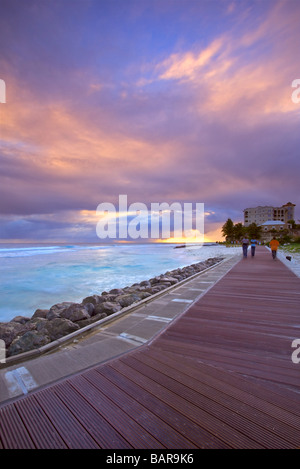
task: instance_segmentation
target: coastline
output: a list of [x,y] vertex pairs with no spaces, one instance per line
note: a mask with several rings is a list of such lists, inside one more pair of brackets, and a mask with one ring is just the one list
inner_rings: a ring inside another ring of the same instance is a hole
[[123,288],[117,288],[84,298],[81,303],[65,302],[55,304],[48,309],[37,309],[31,317],[18,316],[7,322],[0,322],[0,339],[4,340],[7,352],[6,357],[13,357],[50,345],[60,339],[83,329],[98,322],[107,317],[120,312],[142,301],[147,301],[152,297],[222,261],[225,257],[215,257],[180,268],[171,270],[157,276]]
[[150,244],[111,245],[103,246],[78,245],[58,246],[45,244],[42,249],[36,245],[21,245],[16,248],[11,245],[7,248],[0,248],[0,322],[9,321],[18,315],[29,316],[38,308],[49,309],[52,304],[68,301],[73,302],[81,302],[82,298],[95,292],[108,291],[113,288],[121,288],[177,268],[187,266],[211,257],[231,255],[237,249],[218,246],[188,247],[184,249],[175,249],[173,244]]

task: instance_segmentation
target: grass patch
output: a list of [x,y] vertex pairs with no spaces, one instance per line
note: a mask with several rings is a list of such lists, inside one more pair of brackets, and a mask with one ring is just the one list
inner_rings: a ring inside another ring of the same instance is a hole
[[300,253],[300,243],[291,243],[283,246],[280,246],[280,250],[286,251],[292,253]]

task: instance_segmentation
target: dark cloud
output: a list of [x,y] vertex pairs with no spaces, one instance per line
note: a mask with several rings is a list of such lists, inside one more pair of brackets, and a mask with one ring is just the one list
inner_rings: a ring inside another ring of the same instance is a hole
[[1,177],[0,194],[1,238],[37,238],[82,236],[90,239],[91,227],[82,220],[76,230],[76,214],[83,210],[92,211],[103,201],[117,203],[119,194],[127,194],[129,202],[203,202],[208,213],[206,223],[214,229],[228,218],[241,221],[243,207],[259,205],[280,205],[289,201],[300,205],[298,186],[300,136],[298,106],[291,102],[291,81],[297,77],[298,70],[295,58],[298,52],[300,8],[298,2],[218,2],[192,1],[184,5],[178,1],[69,1],[2,0],[2,13],[0,21],[1,69],[7,85],[7,104],[1,105],[0,153]]

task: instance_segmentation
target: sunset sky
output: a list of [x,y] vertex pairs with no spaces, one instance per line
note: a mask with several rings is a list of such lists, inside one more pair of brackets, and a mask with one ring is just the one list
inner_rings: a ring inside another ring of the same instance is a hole
[[236,223],[243,220],[243,208],[261,205],[280,206],[288,202],[296,203],[296,221],[300,224],[300,104],[292,101],[292,81],[300,77],[299,47],[300,41],[300,0],[0,0],[0,78],[6,83],[6,103],[0,103],[0,241],[96,242],[97,205],[107,201],[117,206],[119,194],[127,194],[129,204],[139,202],[148,205],[155,202],[205,203],[205,240],[221,240],[221,227],[229,217]]

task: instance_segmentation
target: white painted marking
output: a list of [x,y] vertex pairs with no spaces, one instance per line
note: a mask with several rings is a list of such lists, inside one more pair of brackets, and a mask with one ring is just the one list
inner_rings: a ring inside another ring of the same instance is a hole
[[28,370],[24,367],[21,367],[16,370],[19,374],[27,390],[30,391],[38,386],[37,385],[37,384],[32,376]]
[[209,281],[206,281],[202,280],[198,283],[213,283],[214,281],[213,280]]
[[132,340],[136,342],[143,343],[147,342],[147,339],[142,338],[134,335],[128,334],[124,332],[118,335],[121,336],[119,337],[126,339]]
[[23,394],[28,394],[28,392],[37,387],[37,384],[28,370],[24,367],[21,367],[5,373],[5,377],[7,384],[8,389],[10,394],[14,395],[22,393]]
[[158,321],[163,322],[170,322],[172,318],[163,317],[151,315],[150,315],[145,318],[145,319]]
[[15,396],[19,394],[23,394],[23,390],[18,381],[14,373],[14,369],[13,371],[6,372],[4,376],[6,381],[7,386],[9,393],[10,396]]
[[182,302],[187,303],[191,303],[195,300],[181,299],[174,299],[171,301],[176,302]]

